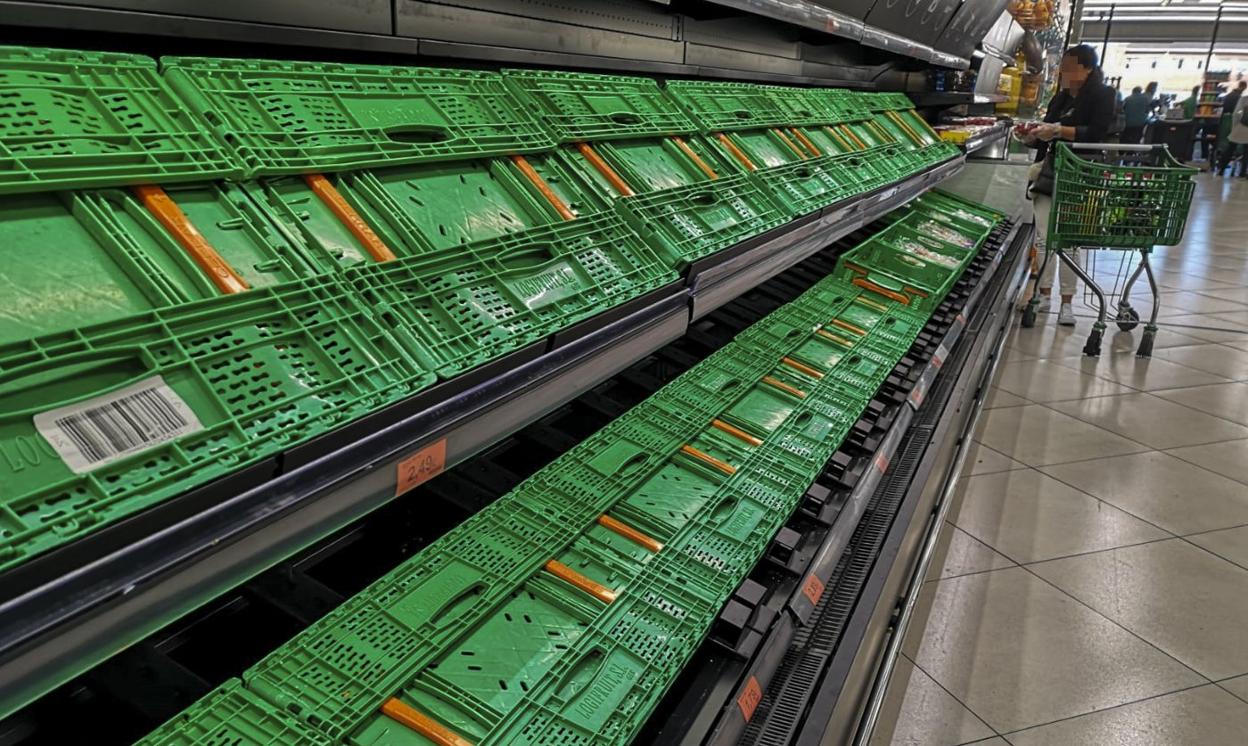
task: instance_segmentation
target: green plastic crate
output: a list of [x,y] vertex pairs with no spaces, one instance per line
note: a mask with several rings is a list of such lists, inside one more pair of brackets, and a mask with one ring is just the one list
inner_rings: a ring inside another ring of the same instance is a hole
[[790,126],[814,126],[842,121],[842,115],[834,106],[829,98],[818,94],[818,89],[783,86],[764,85],[760,87],[787,116],[786,124]]
[[612,75],[600,75],[552,71],[503,69],[504,79],[517,91],[519,100],[534,103],[538,120],[550,130],[555,140],[566,143],[692,133],[697,126],[650,78]]
[[763,190],[770,192],[778,203],[786,205],[792,216],[804,215],[871,189],[881,180],[879,173],[869,160],[852,156],[831,156],[815,160],[798,162],[755,172],[751,176]]
[[0,47],[0,162],[0,194],[160,182],[164,183],[237,176],[240,172],[207,128],[202,128],[157,75],[155,60],[136,55],[18,47]]
[[330,741],[242,687],[239,679],[231,679],[136,743],[135,746],[330,746]]
[[1006,216],[1002,213],[979,203],[964,199],[958,196],[940,189],[933,189],[925,193],[916,201],[918,205],[928,209],[946,212],[952,216],[980,224],[988,231],[997,224],[1003,221]]
[[497,73],[481,71],[303,62],[167,57],[160,60],[164,77],[191,109],[221,137],[249,176],[341,170],[468,158],[545,150],[554,146],[548,134],[519,103]]
[[[204,270],[128,189],[106,189],[71,192],[12,195],[0,198],[0,262],[5,282],[16,291],[0,295],[0,345],[95,322],[111,321],[149,310],[169,307],[221,295]],[[301,249],[287,238],[266,212],[249,199],[243,187],[224,181],[168,185],[165,191],[199,233],[252,290],[315,275],[319,270]]]
[[872,112],[877,112],[894,110],[899,111],[914,109],[915,103],[903,92],[859,92],[860,99],[868,110]]
[[714,181],[619,199],[615,205],[633,227],[660,254],[668,267],[679,268],[778,226],[788,220],[788,214],[746,175],[726,175]]
[[423,365],[446,377],[454,376],[676,279],[675,275],[617,215],[605,214],[530,230],[520,235],[479,242],[422,256],[351,268],[344,278]]
[[781,107],[763,86],[753,84],[711,81],[671,80],[666,82],[664,89],[690,116],[704,133],[715,133],[734,130],[786,126],[791,124],[792,114]]
[[843,255],[838,263],[837,276],[847,281],[861,280],[879,288],[905,296],[910,299],[909,305],[919,311],[929,313],[934,310],[960,275],[959,269],[926,260],[871,239]]
[[433,383],[433,374],[415,365],[338,282],[324,276],[229,297],[216,298],[0,346],[0,451],[6,487],[0,519],[0,569],[7,568],[195,486],[201,485],[407,396]]

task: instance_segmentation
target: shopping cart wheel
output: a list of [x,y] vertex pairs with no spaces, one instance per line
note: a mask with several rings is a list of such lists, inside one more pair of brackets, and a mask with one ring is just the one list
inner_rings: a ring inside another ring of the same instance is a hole
[[1144,332],[1139,346],[1136,353],[1137,357],[1142,357],[1146,358],[1151,357],[1155,335],[1156,335],[1156,327],[1151,328],[1147,328]]
[[1094,328],[1090,333],[1083,349],[1084,356],[1099,357],[1101,352],[1101,347],[1103,335],[1103,329]]
[[1128,304],[1120,304],[1116,320],[1118,328],[1124,332],[1133,330],[1139,325],[1140,317],[1137,311]]

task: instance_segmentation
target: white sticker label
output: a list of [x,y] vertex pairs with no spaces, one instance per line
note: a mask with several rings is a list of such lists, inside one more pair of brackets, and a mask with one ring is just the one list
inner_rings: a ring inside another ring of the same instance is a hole
[[204,429],[194,412],[185,403],[158,375],[109,394],[35,415],[34,422],[36,429],[52,446],[71,470],[77,474],[89,472],[125,457],[159,445],[178,437]]

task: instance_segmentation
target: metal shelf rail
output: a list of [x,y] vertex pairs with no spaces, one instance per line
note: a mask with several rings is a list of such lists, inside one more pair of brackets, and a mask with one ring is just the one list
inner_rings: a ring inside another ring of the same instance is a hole
[[109,527],[0,575],[0,718],[131,644],[171,619],[184,614],[393,499],[399,492],[401,469],[428,478],[465,459],[684,334],[690,322],[879,217],[907,203],[963,167],[966,156],[957,156],[893,184],[830,206],[694,264],[683,281],[666,287],[312,442]]
[[1010,134],[1012,122],[1005,120],[968,139],[961,147],[968,156],[976,152],[995,145],[1006,139]]

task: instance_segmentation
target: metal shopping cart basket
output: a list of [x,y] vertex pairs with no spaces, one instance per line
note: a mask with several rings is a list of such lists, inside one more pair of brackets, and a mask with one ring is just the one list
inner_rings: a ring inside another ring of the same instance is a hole
[[[1126,283],[1116,304],[1116,320],[1125,331],[1135,327],[1140,319],[1129,302],[1133,284],[1143,272],[1147,277],[1153,297],[1151,314],[1137,350],[1137,356],[1151,356],[1159,306],[1158,287],[1148,258],[1154,246],[1177,244],[1183,236],[1198,170],[1186,167],[1172,157],[1164,145],[1133,145],[1110,143],[1056,143],[1055,177],[1045,254],[1040,274],[1054,255],[1074,271],[1096,296],[1099,314],[1083,350],[1085,355],[1099,356],[1106,318],[1106,296],[1096,280],[1066,252],[1074,248],[1140,251],[1140,261]],[[1038,278],[1035,291],[1023,315],[1022,326],[1033,327],[1040,300]],[[1089,155],[1103,157],[1103,161],[1080,157],[1073,150],[1093,151]]]

